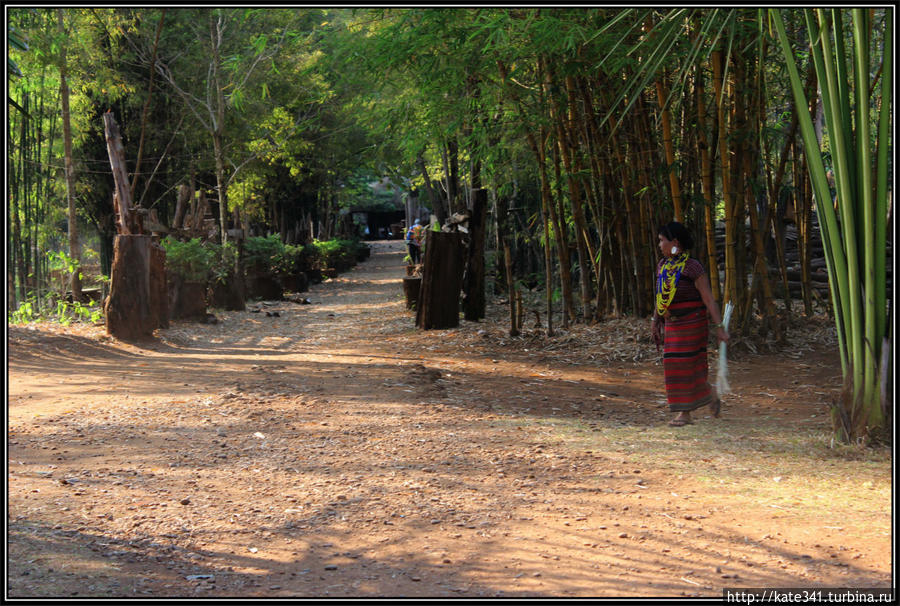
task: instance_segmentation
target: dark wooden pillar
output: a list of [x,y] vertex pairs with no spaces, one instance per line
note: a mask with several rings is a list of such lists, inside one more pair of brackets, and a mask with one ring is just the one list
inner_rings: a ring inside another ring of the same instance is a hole
[[459,302],[464,265],[463,256],[462,234],[427,231],[426,246],[422,282],[417,309],[416,326],[422,329],[441,329],[457,327],[459,323]]

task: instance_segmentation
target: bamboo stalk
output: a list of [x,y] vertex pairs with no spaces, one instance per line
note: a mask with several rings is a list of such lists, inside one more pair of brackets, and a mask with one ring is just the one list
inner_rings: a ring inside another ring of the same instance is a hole
[[[869,60],[867,10],[853,9],[856,106],[858,112],[856,146],[858,190],[856,200],[861,209],[860,226],[862,233],[861,243],[870,243],[863,247],[864,261],[864,273],[862,277],[864,292],[862,311],[863,323],[862,330],[865,340],[863,370],[863,402],[873,402],[877,392],[877,375],[880,346],[877,330],[875,291],[877,287],[875,269],[876,248],[872,246],[876,237],[873,191],[869,120],[865,110],[859,108],[868,108],[869,76]],[[868,416],[874,425],[882,425],[880,406],[868,406]]]
[[684,219],[679,181],[675,169],[675,156],[672,135],[671,116],[666,102],[668,95],[665,79],[665,72],[664,70],[656,81],[656,90],[661,116],[661,125],[668,177],[672,199],[675,221],[683,223]]
[[[893,9],[885,17],[885,24],[882,75],[882,89],[879,121],[875,205],[875,219],[877,223],[875,246],[876,251],[886,251],[887,217],[888,155],[890,150],[891,128],[891,113],[893,74],[892,68],[893,60]],[[874,262],[875,268],[875,276],[878,281],[875,288],[876,335],[886,335],[887,307],[886,299],[887,291],[885,282],[886,274],[886,254],[876,254]]]
[[[878,388],[881,360],[878,354],[880,335],[872,330],[878,323],[870,314],[882,315],[884,310],[875,309],[874,288],[868,283],[883,279],[873,273],[878,256],[885,256],[885,250],[876,247],[878,226],[886,222],[886,218],[873,216],[881,203],[872,199],[870,156],[860,146],[869,146],[868,113],[869,68],[867,45],[867,22],[863,13],[855,13],[854,33],[855,85],[863,87],[856,101],[856,132],[851,128],[844,61],[841,42],[837,42],[835,54],[827,24],[827,12],[819,10],[817,21],[812,11],[806,10],[807,27],[813,46],[813,59],[820,78],[825,77],[822,94],[835,169],[837,193],[836,209],[831,206],[825,169],[820,157],[812,157],[819,150],[809,115],[800,113],[801,126],[811,179],[819,204],[828,271],[840,347],[846,397],[832,412],[836,433],[846,440],[870,435],[884,425],[881,397]],[[803,94],[780,12],[773,10],[771,14],[784,52],[793,92],[799,104]],[[831,13],[834,36],[841,38],[844,34],[837,14]],[[864,275],[860,275],[860,248],[869,267]],[[875,192],[886,192],[886,170],[877,172],[877,178],[885,178],[884,190],[877,183]],[[892,29],[885,27],[886,48],[892,45]],[[853,155],[863,155],[861,163],[853,162]],[[841,224],[837,223],[837,212],[841,213]],[[881,114],[879,132],[884,126]]]
[[715,49],[711,56],[714,75],[713,79],[718,118],[719,154],[721,169],[722,193],[725,211],[725,290],[723,294],[723,301],[738,304],[736,255],[737,245],[735,238],[735,225],[733,193],[731,187],[729,150],[727,139],[727,125],[724,94],[725,92],[722,53],[721,49]]
[[848,286],[848,309],[844,310],[848,317],[849,322],[848,347],[853,375],[854,392],[862,383],[864,369],[861,365],[864,358],[861,329],[862,325],[862,312],[858,298],[853,294],[859,292],[860,286],[857,236],[855,226],[854,197],[850,174],[851,170],[851,160],[848,156],[849,144],[842,122],[844,118],[840,92],[842,85],[838,80],[839,68],[825,24],[826,18],[824,11],[820,8],[818,12],[822,34],[819,39],[822,49],[826,79],[822,94],[831,97],[830,110],[826,115],[832,145],[832,157],[835,163],[835,179],[837,191],[837,205],[840,212],[842,227],[839,232],[843,240]]
[[704,200],[704,208],[705,232],[707,248],[707,264],[712,294],[718,305],[722,306],[722,296],[719,279],[715,239],[714,190],[713,175],[713,161],[711,157],[707,135],[707,128],[705,94],[701,67],[699,63],[695,67],[696,78],[697,116],[698,126],[697,131],[701,173],[701,189]]
[[566,182],[568,186],[575,231],[576,252],[578,256],[582,311],[582,317],[585,323],[590,316],[590,292],[591,266],[585,238],[586,231],[584,212],[581,199],[580,185],[575,177],[575,172],[572,155],[573,151],[564,123],[564,114],[556,100],[552,98],[550,87],[554,73],[545,57],[543,61],[545,70],[544,79],[545,94],[548,100],[548,108],[556,129],[556,146],[566,170]]

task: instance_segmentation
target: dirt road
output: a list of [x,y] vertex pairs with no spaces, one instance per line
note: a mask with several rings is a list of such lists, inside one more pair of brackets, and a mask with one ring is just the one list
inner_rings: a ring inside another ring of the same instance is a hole
[[644,325],[624,321],[545,338],[536,330],[511,340],[500,322],[464,323],[458,330],[417,332],[401,297],[402,242],[376,242],[369,262],[308,292],[309,306],[286,301],[253,304],[244,312],[218,312],[219,324],[175,324],[152,343],[133,345],[107,338],[102,327],[8,327],[8,597],[504,597],[721,596],[723,587],[891,586],[891,469],[886,452],[832,449],[825,401],[839,389],[839,369],[833,347],[810,344],[779,354],[750,356],[731,365],[733,396],[725,400],[722,420],[701,412],[694,426],[668,428],[658,361],[646,352]]

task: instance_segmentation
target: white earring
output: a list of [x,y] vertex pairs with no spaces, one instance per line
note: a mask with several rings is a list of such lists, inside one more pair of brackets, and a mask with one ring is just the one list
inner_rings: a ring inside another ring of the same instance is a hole
[[677,246],[673,246],[671,250],[672,254],[677,254],[679,249],[678,248]]

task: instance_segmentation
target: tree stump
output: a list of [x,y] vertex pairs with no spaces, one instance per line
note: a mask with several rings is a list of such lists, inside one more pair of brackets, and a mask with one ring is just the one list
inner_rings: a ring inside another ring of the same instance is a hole
[[224,282],[214,282],[208,286],[207,300],[211,306],[221,308],[230,311],[243,311],[247,308],[245,303],[246,295],[246,291],[245,281],[239,276],[232,272]]
[[416,326],[424,330],[452,328],[459,326],[459,301],[464,267],[462,234],[456,232],[448,233],[429,231],[426,237],[426,249],[421,287],[417,307]]
[[279,277],[285,290],[298,293],[306,292],[308,290],[309,280],[305,272],[297,272]]
[[408,276],[403,278],[403,287],[406,300],[406,309],[416,309],[422,281],[422,278],[417,276],[413,277]]
[[172,318],[177,319],[196,320],[205,319],[207,315],[207,286],[205,282],[194,282],[186,281],[176,276],[169,281],[169,292]]
[[157,328],[168,328],[170,315],[169,300],[167,290],[167,276],[165,267],[166,257],[165,249],[156,241],[151,241],[150,246],[149,284],[150,310]]
[[151,294],[151,237],[147,235],[120,234],[116,236],[114,244],[114,257],[111,271],[110,292],[104,307],[108,335],[124,340],[138,340],[151,337],[154,330],[159,327],[158,311],[154,311],[153,305],[157,304]]
[[283,300],[284,296],[284,289],[279,279],[273,273],[267,272],[261,272],[257,270],[249,270],[246,275],[246,292],[247,298],[253,299],[274,300]]

